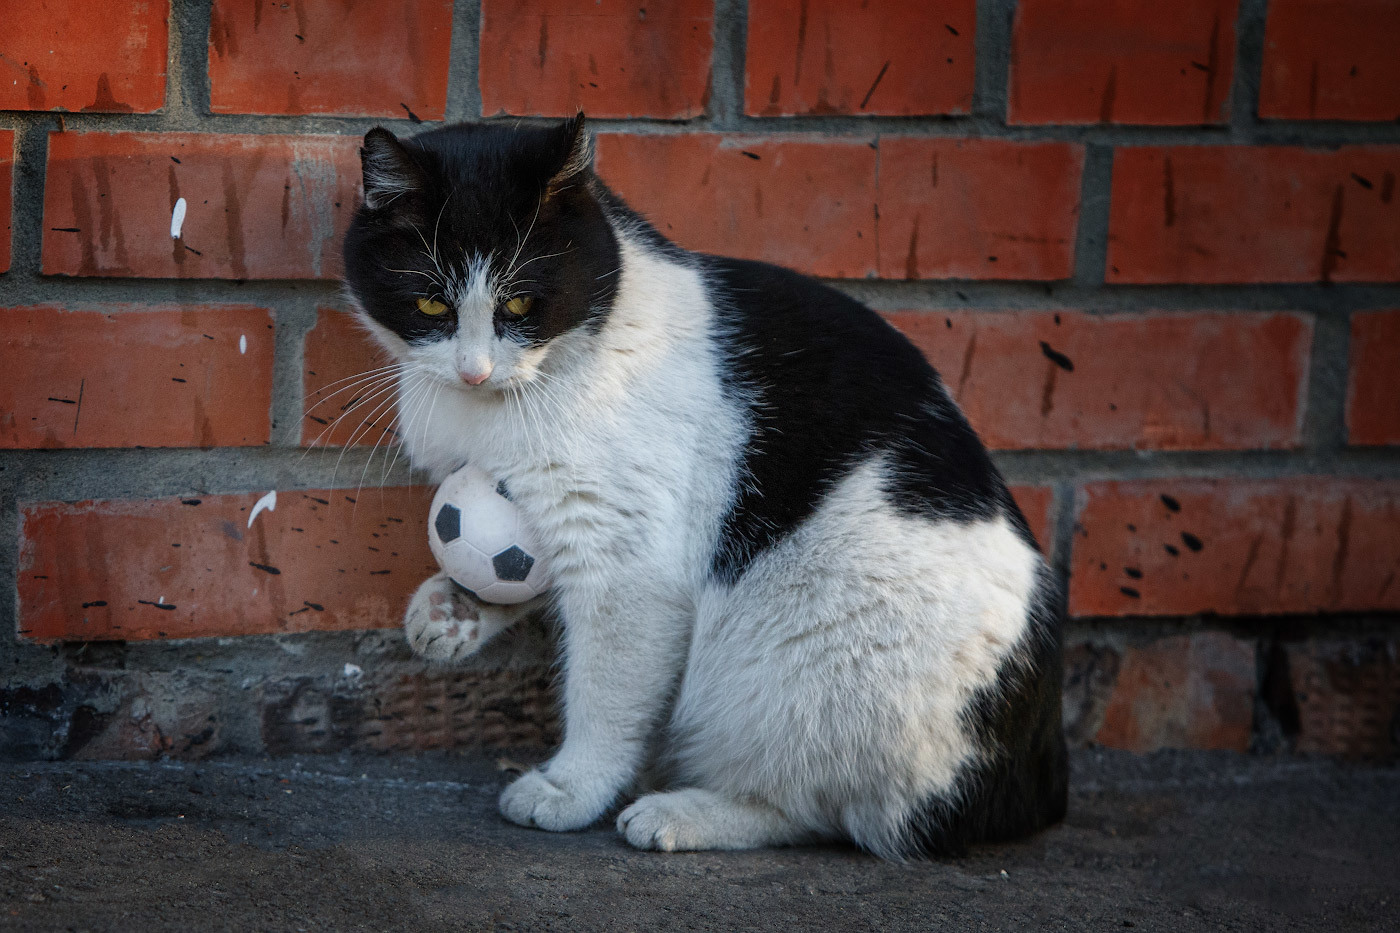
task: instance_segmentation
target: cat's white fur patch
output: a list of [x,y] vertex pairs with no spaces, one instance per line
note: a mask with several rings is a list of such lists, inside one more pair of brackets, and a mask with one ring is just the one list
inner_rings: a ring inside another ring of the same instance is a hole
[[967,523],[900,514],[889,504],[884,460],[875,458],[857,467],[792,535],[757,557],[734,587],[707,586],[698,608],[696,628],[673,720],[674,752],[684,782],[724,792],[734,798],[767,800],[806,830],[848,837],[882,856],[898,854],[909,816],[932,796],[953,793],[957,771],[980,753],[961,716],[977,692],[993,685],[998,668],[1023,634],[1038,561],[1005,518]]

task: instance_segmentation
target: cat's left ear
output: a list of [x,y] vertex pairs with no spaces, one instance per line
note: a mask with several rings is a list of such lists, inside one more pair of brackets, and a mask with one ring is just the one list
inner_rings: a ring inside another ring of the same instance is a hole
[[383,127],[375,127],[366,134],[360,153],[362,162],[365,205],[372,210],[382,208],[401,196],[421,190],[424,183],[422,171],[399,139]]
[[555,169],[546,186],[545,197],[546,201],[578,180],[580,176],[591,169],[593,160],[593,141],[587,130],[584,113],[578,112],[576,116],[565,121],[556,129],[559,156]]

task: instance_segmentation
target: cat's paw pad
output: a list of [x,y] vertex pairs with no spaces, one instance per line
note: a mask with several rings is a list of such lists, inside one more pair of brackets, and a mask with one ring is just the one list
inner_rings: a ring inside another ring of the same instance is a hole
[[631,846],[639,849],[669,852],[709,848],[702,822],[702,813],[681,793],[654,793],[642,797],[621,812],[617,821],[617,828]]
[[601,814],[604,807],[585,799],[558,779],[552,779],[539,770],[531,770],[506,787],[499,800],[499,810],[505,818],[520,825],[558,832],[582,829],[594,822]]
[[426,659],[441,662],[459,661],[474,653],[499,627],[492,624],[487,607],[473,598],[441,573],[425,582],[411,600],[404,621],[405,636],[414,653]]

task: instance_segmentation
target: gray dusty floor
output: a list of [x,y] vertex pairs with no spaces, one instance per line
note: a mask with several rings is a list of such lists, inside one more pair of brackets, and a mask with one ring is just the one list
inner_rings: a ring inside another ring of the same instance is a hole
[[507,777],[485,759],[437,757],[411,759],[327,758],[175,764],[72,763],[0,766],[0,930],[909,930],[946,929],[1188,930],[1400,929],[1400,770],[1198,754],[1148,757],[1083,752],[1076,757],[1070,816],[1063,825],[1025,843],[981,849],[964,860],[896,865],[840,847],[735,853],[660,855],[631,851],[608,829],[557,836],[507,825],[495,814],[494,798]]

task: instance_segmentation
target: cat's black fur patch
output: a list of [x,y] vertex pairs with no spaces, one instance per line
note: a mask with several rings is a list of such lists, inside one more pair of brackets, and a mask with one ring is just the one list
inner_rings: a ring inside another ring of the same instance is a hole
[[[516,128],[497,124],[454,124],[400,141],[381,128],[367,134],[362,154],[366,167],[367,203],[358,210],[344,243],[346,279],[371,317],[410,343],[447,338],[456,330],[455,309],[434,318],[417,312],[417,298],[435,298],[452,307],[447,290],[466,283],[465,263],[475,256],[490,257],[495,273],[513,265],[517,271],[509,296],[528,295],[534,299],[529,312],[520,318],[499,310],[494,321],[497,334],[528,344],[542,344],[573,328],[596,323],[609,310],[617,287],[618,245],[601,203],[590,190],[586,155],[587,135],[580,117],[557,126]],[[575,162],[586,167],[561,178]]]
[[792,271],[766,264],[718,257],[704,257],[719,316],[721,345],[727,348],[727,386],[750,413],[753,429],[740,466],[739,489],[725,520],[711,570],[722,580],[736,580],[756,555],[785,536],[816,510],[824,494],[871,454],[886,452],[892,473],[886,490],[892,504],[903,512],[964,522],[1006,513],[1029,541],[1029,531],[986,451],[922,354],[879,315],[838,291]]
[[[735,581],[754,558],[803,522],[840,480],[872,454],[885,453],[892,473],[885,492],[898,511],[945,521],[970,521],[1004,515],[1032,548],[1035,538],[985,448],[922,354],[879,315],[837,291],[791,271],[761,263],[706,257],[705,264],[720,313],[721,345],[728,347],[729,387],[750,413],[753,430],[743,455],[738,492],[723,525],[712,569],[720,580]],[[1042,564],[1023,642],[999,671],[995,686],[982,692],[964,713],[982,755],[958,777],[956,799],[931,798],[911,822],[907,854],[959,854],[971,843],[1014,839],[1056,822],[1064,816],[1067,794],[1067,757],[1061,729],[1061,606],[1052,572]]]

